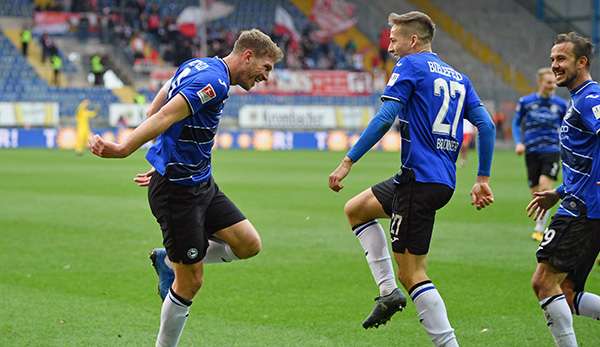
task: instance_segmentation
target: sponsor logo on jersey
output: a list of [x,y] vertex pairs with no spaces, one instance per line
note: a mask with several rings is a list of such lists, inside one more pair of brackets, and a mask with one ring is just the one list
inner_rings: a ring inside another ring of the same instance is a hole
[[387,86],[393,86],[399,77],[399,74],[397,73],[392,73],[389,80],[387,84]]
[[600,120],[600,104],[598,105],[597,105],[593,107],[592,108],[593,113],[596,119]]
[[203,104],[204,104],[212,99],[216,97],[216,93],[211,85],[212,84],[207,84],[206,86],[199,91],[197,93],[202,103]]

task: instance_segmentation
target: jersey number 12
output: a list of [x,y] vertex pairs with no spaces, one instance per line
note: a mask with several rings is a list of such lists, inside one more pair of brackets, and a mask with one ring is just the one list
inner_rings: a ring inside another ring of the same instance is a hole
[[[435,133],[441,135],[449,135],[456,140],[456,133],[461,112],[462,112],[466,91],[464,85],[453,80],[449,82],[442,78],[438,78],[434,80],[434,96],[443,96],[443,101],[435,119],[432,130]],[[448,123],[444,123],[444,121],[448,112],[450,101],[450,97],[454,98],[458,95],[458,101],[452,125]]]

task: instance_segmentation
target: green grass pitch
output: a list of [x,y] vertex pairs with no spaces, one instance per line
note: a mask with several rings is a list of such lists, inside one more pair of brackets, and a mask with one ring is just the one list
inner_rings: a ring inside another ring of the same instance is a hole
[[[327,177],[342,157],[343,153],[217,151],[214,155],[215,178],[221,187],[239,206],[262,234],[264,249],[255,259],[227,264],[208,265],[205,269],[205,284],[195,300],[180,346],[430,346],[429,338],[419,324],[412,303],[381,329],[365,331],[360,327],[377,294],[359,244],[347,226],[342,209],[346,199],[394,173],[399,162],[397,153],[370,152],[352,171],[341,194],[327,189]],[[87,154],[79,158],[71,152],[42,150],[1,150],[0,163],[0,346],[152,346],[157,332],[161,302],[156,293],[156,279],[147,256],[149,250],[161,244],[160,231],[149,210],[145,190],[132,184],[132,176],[148,168],[141,152],[125,160],[102,160]],[[429,260],[429,273],[446,302],[450,318],[462,346],[549,346],[554,345],[529,284],[535,262],[536,243],[529,239],[532,225],[523,212],[529,199],[523,159],[508,151],[496,152],[492,181],[497,203],[480,212],[470,206],[468,194],[475,175],[476,156],[458,172],[458,187],[449,205],[438,213]],[[573,319],[580,346],[600,346],[600,322],[577,316]],[[588,290],[600,293],[600,267],[595,267],[588,280]]]

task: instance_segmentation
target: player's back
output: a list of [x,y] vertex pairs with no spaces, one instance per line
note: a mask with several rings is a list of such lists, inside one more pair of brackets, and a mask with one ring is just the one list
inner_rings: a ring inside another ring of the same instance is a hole
[[425,52],[405,56],[398,61],[382,98],[396,99],[405,102],[405,115],[400,115],[402,132],[402,169],[413,169],[417,182],[440,183],[455,188],[455,164],[463,139],[463,118],[465,111],[481,105],[479,98],[473,89],[468,78],[440,59],[435,53]]

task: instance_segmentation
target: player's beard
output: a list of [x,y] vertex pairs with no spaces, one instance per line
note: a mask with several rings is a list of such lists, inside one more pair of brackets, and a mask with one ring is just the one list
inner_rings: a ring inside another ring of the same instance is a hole
[[576,70],[570,77],[567,73],[567,71],[565,71],[565,75],[567,75],[564,81],[560,82],[557,81],[556,85],[560,87],[569,87],[574,80],[578,77],[578,73]]

